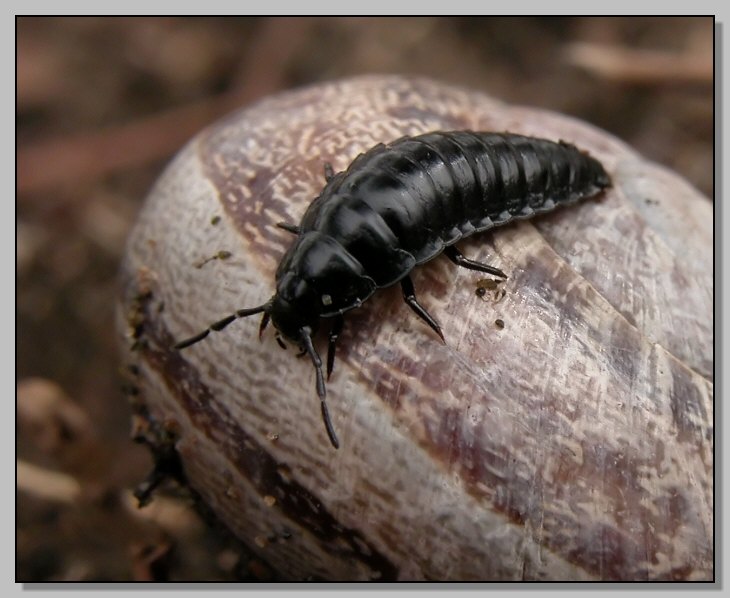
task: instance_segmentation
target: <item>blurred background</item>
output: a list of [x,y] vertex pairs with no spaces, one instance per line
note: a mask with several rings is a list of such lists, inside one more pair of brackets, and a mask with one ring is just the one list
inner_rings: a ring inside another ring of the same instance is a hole
[[170,157],[198,130],[228,112],[271,93],[311,83],[366,73],[422,75],[481,91],[511,103],[540,107],[572,115],[613,133],[650,158],[680,173],[711,199],[713,190],[713,22],[712,18],[17,18],[17,307],[17,544],[16,577],[17,581],[74,580],[268,580],[273,577],[264,564],[220,530],[207,526],[190,507],[190,497],[170,486],[149,506],[139,511],[131,492],[153,466],[146,449],[130,441],[131,418],[115,346],[114,309],[117,271],[126,236],[149,188]]

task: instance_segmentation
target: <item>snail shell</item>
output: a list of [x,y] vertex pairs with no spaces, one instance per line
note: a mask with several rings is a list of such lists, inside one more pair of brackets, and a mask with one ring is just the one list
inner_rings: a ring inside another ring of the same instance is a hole
[[[395,77],[366,77],[318,85],[269,98],[204,130],[184,148],[155,185],[131,234],[122,270],[121,335],[126,357],[138,373],[137,410],[173,432],[187,481],[219,518],[283,578],[351,580],[712,579],[713,559],[712,211],[710,202],[679,177],[647,161],[610,135],[564,116],[504,104],[483,95],[424,80]],[[276,264],[293,237],[274,223],[297,221],[324,184],[323,163],[342,171],[360,153],[377,143],[431,130],[505,131],[570,142],[598,157],[612,177],[613,187],[603,197],[466,240],[459,248],[466,256],[501,268],[510,278],[494,290],[477,275],[438,258],[412,273],[420,301],[440,321],[448,343],[444,346],[403,303],[398,288],[384,289],[348,316],[327,401],[342,447],[335,451],[324,434],[310,361],[280,350],[269,332],[259,342],[255,319],[241,320],[180,353],[170,346],[236,309],[261,304],[273,294]]]

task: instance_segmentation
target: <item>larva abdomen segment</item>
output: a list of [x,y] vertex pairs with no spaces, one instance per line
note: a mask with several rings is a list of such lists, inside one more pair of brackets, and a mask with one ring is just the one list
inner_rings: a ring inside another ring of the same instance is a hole
[[570,144],[510,134],[458,132],[434,133],[399,140],[378,151],[370,160],[366,154],[357,160],[357,168],[347,171],[345,181],[352,176],[353,186],[340,186],[379,215],[398,240],[400,249],[410,252],[418,264],[427,261],[461,238],[514,220],[549,211],[560,204],[595,194],[609,183],[606,173],[597,161]]
[[593,195],[609,184],[609,179],[599,162],[570,144],[511,134],[454,131],[433,133],[400,139],[386,146],[379,145],[355,159],[347,170],[326,186],[304,215],[300,227],[302,232],[316,231],[333,238],[360,263],[379,287],[387,286],[406,276],[412,267],[436,257],[446,247],[469,235],[553,209],[561,204]]

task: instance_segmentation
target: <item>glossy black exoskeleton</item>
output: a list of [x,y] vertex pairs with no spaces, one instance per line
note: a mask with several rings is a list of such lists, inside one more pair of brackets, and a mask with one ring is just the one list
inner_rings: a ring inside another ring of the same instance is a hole
[[325,165],[326,186],[306,211],[299,225],[280,223],[280,227],[298,236],[282,258],[276,273],[276,294],[263,305],[235,312],[196,335],[175,345],[179,349],[189,346],[242,317],[263,313],[260,334],[270,320],[280,333],[295,342],[309,355],[316,372],[316,386],[328,435],[335,448],[339,446],[325,403],[326,392],[320,359],[311,340],[322,318],[334,319],[329,337],[327,376],[332,372],[337,339],[342,329],[344,313],[361,305],[377,290],[400,282],[406,303],[444,340],[440,326],[417,301],[409,274],[413,268],[443,253],[457,265],[505,278],[502,270],[466,258],[453,246],[459,239],[520,219],[528,218],[593,195],[610,185],[610,179],[600,163],[571,144],[517,135],[457,131],[431,133],[378,145],[356,158],[346,170],[335,175],[330,165]]

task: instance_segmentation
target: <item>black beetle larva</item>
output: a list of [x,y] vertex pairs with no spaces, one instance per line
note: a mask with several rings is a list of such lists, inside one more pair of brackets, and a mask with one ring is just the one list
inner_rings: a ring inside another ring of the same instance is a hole
[[282,258],[276,272],[276,291],[273,297],[258,307],[242,309],[212,324],[209,328],[175,345],[176,350],[188,347],[239,318],[262,313],[260,335],[270,320],[281,334],[297,343],[310,358],[316,371],[316,387],[328,436],[336,448],[339,444],[328,414],[321,360],[311,341],[321,318],[332,318],[327,360],[327,377],[332,373],[336,343],[343,326],[343,313],[359,306],[377,290],[400,282],[406,304],[444,340],[440,326],[416,300],[410,270],[444,252],[452,262],[467,268],[506,278],[501,270],[466,258],[453,246],[459,239],[520,219],[528,218],[593,195],[610,185],[610,179],[599,162],[570,144],[512,134],[455,131],[430,133],[377,145],[355,159],[346,170],[335,175],[330,164],[325,165],[326,186],[306,211],[299,225],[280,223],[280,227],[298,236]]

